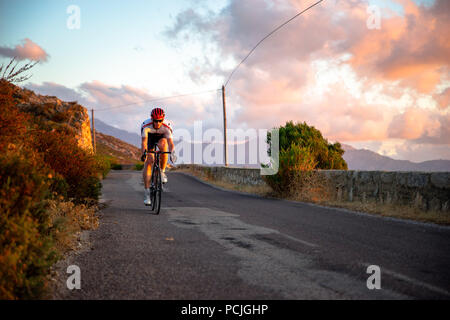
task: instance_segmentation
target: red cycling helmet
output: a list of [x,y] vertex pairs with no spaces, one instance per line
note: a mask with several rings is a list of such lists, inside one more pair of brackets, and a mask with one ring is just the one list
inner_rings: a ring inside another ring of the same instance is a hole
[[164,110],[160,108],[154,108],[151,113],[151,118],[156,120],[160,120],[164,119],[165,115]]

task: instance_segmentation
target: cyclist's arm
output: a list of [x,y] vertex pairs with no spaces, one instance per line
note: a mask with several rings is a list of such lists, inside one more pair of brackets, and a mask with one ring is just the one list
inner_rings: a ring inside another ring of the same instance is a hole
[[147,137],[142,137],[141,142],[142,140],[141,149],[141,153],[143,154],[146,149],[147,145]]
[[144,152],[147,148],[147,140],[148,136],[145,128],[141,128],[141,153],[143,154]]
[[166,125],[166,130],[164,136],[164,138],[166,138],[168,145],[168,150],[169,152],[173,152],[175,148],[174,145],[173,141],[172,128],[170,126]]
[[173,138],[171,137],[167,139],[168,145],[168,150],[169,152],[173,152],[175,148],[174,145]]

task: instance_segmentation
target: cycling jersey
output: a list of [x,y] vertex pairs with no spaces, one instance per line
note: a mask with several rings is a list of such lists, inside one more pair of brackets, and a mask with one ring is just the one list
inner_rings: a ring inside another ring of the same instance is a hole
[[172,139],[172,129],[168,123],[163,122],[159,129],[155,129],[151,118],[144,121],[141,126],[141,134],[142,138],[147,137],[147,150],[152,150],[161,138]]

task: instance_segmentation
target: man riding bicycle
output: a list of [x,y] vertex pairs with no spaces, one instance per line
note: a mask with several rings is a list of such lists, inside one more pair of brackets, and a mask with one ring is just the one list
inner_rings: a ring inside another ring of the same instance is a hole
[[[166,152],[168,151],[172,153],[170,155],[172,163],[176,161],[172,132],[172,128],[164,122],[165,114],[162,108],[154,108],[151,113],[151,118],[144,121],[141,126],[141,134],[142,140],[141,149],[142,155],[141,160],[145,161],[143,170],[144,188],[145,193],[144,204],[148,206],[151,205],[150,194],[150,184],[152,172],[152,167],[154,160],[154,154],[150,153],[146,153],[146,151],[154,151],[156,144],[160,151]],[[168,154],[161,154],[160,158],[161,178],[162,183],[167,183],[167,178],[165,171],[168,159]]]

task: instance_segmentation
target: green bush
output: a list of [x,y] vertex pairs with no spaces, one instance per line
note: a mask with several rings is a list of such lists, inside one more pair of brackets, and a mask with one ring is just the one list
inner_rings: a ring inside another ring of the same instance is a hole
[[105,178],[111,169],[111,160],[109,157],[97,154],[95,157],[97,171],[102,175],[102,178]]
[[138,170],[139,171],[143,170],[144,164],[142,163],[137,163],[136,165],[135,163],[134,170]]
[[[324,138],[319,130],[312,126],[308,126],[305,122],[294,124],[291,120],[284,125],[284,127],[279,127],[279,139],[280,153],[295,146],[309,149],[312,157],[316,164],[315,168],[320,169],[326,169],[347,170],[347,164],[342,157],[345,151],[342,148],[340,143],[338,142],[331,144]],[[270,142],[270,132],[268,138]]]
[[311,171],[315,169],[317,162],[315,161],[309,148],[302,147],[292,144],[291,147],[285,150],[280,150],[279,159],[279,169],[276,175],[265,175],[265,179],[269,186],[279,195],[290,197],[294,194],[297,188],[301,188],[303,183],[301,182],[306,180],[309,175],[310,175]]
[[[299,123],[295,124],[291,121],[279,128],[279,169],[276,175],[265,175],[265,180],[272,189],[279,195],[287,197],[291,197],[302,192],[303,189],[310,189],[315,177],[312,171],[315,169],[347,169],[347,165],[345,161],[342,157],[344,151],[339,143],[330,144],[317,129],[304,123]],[[268,133],[267,141],[271,144],[271,134]]]
[[114,163],[111,165],[111,169],[114,170],[122,170],[123,168],[121,164]]

